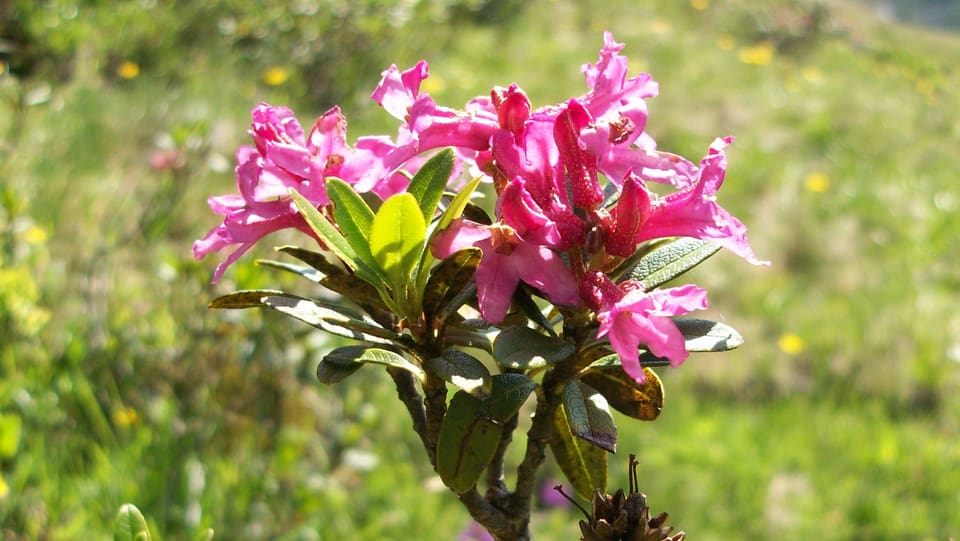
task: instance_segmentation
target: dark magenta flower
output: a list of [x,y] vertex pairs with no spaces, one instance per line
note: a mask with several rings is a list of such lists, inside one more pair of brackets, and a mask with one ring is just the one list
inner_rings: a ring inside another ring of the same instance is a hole
[[716,194],[724,180],[727,164],[724,148],[734,141],[731,136],[723,139],[717,138],[710,147],[707,155],[701,162],[697,174],[685,188],[660,198],[653,198],[649,215],[639,228],[636,243],[652,239],[682,236],[714,241],[755,265],[770,265],[756,258],[747,239],[745,225],[716,203]]
[[343,166],[353,154],[345,140],[346,121],[336,106],[321,116],[306,137],[299,123],[289,109],[261,103],[253,110],[251,132],[255,147],[243,147],[238,150],[236,176],[239,195],[213,196],[207,201],[213,211],[224,216],[224,222],[194,243],[193,250],[197,259],[231,246],[238,246],[216,269],[212,281],[219,281],[225,269],[263,237],[275,231],[288,228],[297,228],[311,234],[289,197],[289,190],[293,188],[318,207],[329,204],[325,189],[326,176],[341,176]]
[[[355,187],[361,192],[369,189],[380,193],[375,184],[388,177],[386,173],[395,172],[422,153],[445,147],[454,147],[461,159],[472,161],[478,152],[488,150],[492,133],[497,129],[497,119],[482,108],[475,108],[462,111],[438,106],[429,94],[420,91],[420,85],[429,75],[427,62],[423,61],[402,72],[394,65],[384,71],[380,82],[370,97],[396,119],[403,121],[395,143],[388,150],[384,145],[376,156],[382,160],[380,169],[357,170],[358,179]],[[379,138],[380,144],[384,144],[384,138]]]
[[612,348],[620,357],[624,371],[641,384],[645,379],[639,360],[638,348],[643,347],[655,355],[668,359],[673,366],[678,366],[688,357],[684,337],[670,317],[685,314],[693,311],[707,308],[706,291],[693,285],[647,291],[637,282],[629,280],[615,285],[605,274],[590,270],[581,281],[580,290],[586,304],[596,311],[599,326],[597,338],[607,336]]
[[556,252],[546,247],[529,242],[520,237],[514,229],[502,222],[487,226],[475,223],[461,218],[454,221],[450,226],[435,237],[431,243],[431,250],[436,257],[444,258],[464,248],[475,246],[482,250],[482,258],[474,277],[476,283],[480,311],[484,320],[495,324],[501,322],[507,314],[515,290],[521,281],[535,287],[548,299],[556,305],[575,306],[580,304],[576,280],[570,270]]

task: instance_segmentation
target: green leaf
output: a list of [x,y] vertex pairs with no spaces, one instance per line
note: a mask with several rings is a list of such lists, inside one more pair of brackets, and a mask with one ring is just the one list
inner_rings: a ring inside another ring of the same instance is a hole
[[508,368],[525,370],[539,368],[562,361],[574,353],[575,349],[574,345],[561,339],[547,336],[525,326],[514,326],[501,331],[494,342],[494,358],[499,365]]
[[358,271],[358,266],[356,260],[356,255],[351,246],[339,231],[310,202],[295,190],[291,189],[290,194],[298,210],[313,231],[327,248],[331,251],[353,271]]
[[[352,274],[345,268],[331,261],[325,254],[293,246],[283,246],[276,249],[302,261],[323,274],[319,279],[319,283],[330,290],[343,296],[355,303],[372,315],[376,313],[385,313],[391,311],[385,302],[382,294],[376,287]],[[314,275],[303,272],[308,279],[314,279]]]
[[489,398],[483,401],[483,411],[490,418],[502,423],[506,422],[517,413],[523,404],[538,385],[535,381],[521,374],[497,374],[492,377],[492,387]]
[[424,291],[423,306],[424,312],[428,322],[447,304],[451,301],[462,291],[471,284],[472,278],[481,259],[481,249],[470,247],[455,253],[446,258],[432,270]]
[[327,195],[334,204],[333,212],[337,225],[348,241],[355,249],[357,246],[357,238],[366,241],[369,237],[374,216],[373,211],[351,185],[335,177],[328,177],[326,183]]
[[394,344],[405,341],[403,335],[384,328],[371,321],[364,319],[362,315],[353,313],[344,307],[320,302],[288,294],[264,296],[261,300],[262,305],[300,320],[310,325],[334,335],[368,342]]
[[718,243],[691,238],[683,237],[667,243],[655,249],[642,258],[631,270],[628,274],[629,278],[643,283],[646,290],[651,290],[681,275],[715,254],[721,247]]
[[318,379],[321,383],[329,385],[340,382],[361,368],[363,364],[350,362],[343,365],[338,361],[328,359],[329,355],[319,361],[316,373]]
[[378,273],[377,282],[382,284],[387,282],[387,276],[382,273],[377,261],[371,251],[369,238],[371,233],[374,213],[360,195],[356,192],[352,186],[337,178],[329,177],[326,184],[328,195],[333,203],[333,212],[337,227],[358,258],[367,267]]
[[433,217],[453,169],[455,156],[454,152],[451,148],[446,148],[436,154],[425,163],[411,180],[406,191],[413,195],[418,203],[425,223],[429,223]]
[[114,533],[114,541],[149,541],[152,539],[145,518],[137,507],[129,502],[121,506],[116,517]]
[[425,362],[428,368],[443,379],[475,397],[481,399],[486,399],[491,393],[493,383],[491,375],[487,368],[476,358],[462,351],[454,349],[446,349],[441,356],[429,359]]
[[[430,246],[434,236],[449,226],[452,221],[461,215],[482,177],[477,177],[466,184],[462,190],[455,195],[438,220],[432,224],[429,233],[429,238],[422,252],[419,269],[430,269],[433,265],[435,259],[431,251]],[[422,298],[427,285],[428,273],[419,271],[415,283],[415,290],[418,298]]]
[[655,420],[663,409],[664,393],[662,384],[656,373],[649,369],[644,367],[645,380],[643,384],[639,384],[618,365],[614,366],[597,366],[589,368],[580,376],[580,381],[599,391],[608,401],[611,407],[624,414],[635,419],[647,421]]
[[262,299],[267,296],[276,295],[283,295],[284,292],[277,290],[241,290],[221,296],[211,301],[208,305],[209,308],[216,309],[241,309],[264,306]]
[[688,352],[716,352],[732,350],[742,345],[744,341],[741,335],[733,328],[723,323],[700,319],[690,318],[673,318],[674,322],[680,330],[686,340],[685,345]]
[[305,249],[295,246],[286,245],[276,248],[276,250],[296,258],[324,274],[328,276],[343,275],[350,275],[346,269],[339,260],[335,259],[331,262],[331,257],[336,257],[324,253]]
[[[455,295],[447,303],[441,303],[440,307],[435,316],[435,320],[442,321],[446,321],[460,309],[463,305],[473,302],[472,306],[476,306],[475,302],[477,297],[476,283],[471,281],[464,289]],[[484,327],[488,326],[485,322]]]
[[307,279],[315,283],[320,283],[324,274],[309,266],[303,265],[299,265],[273,260],[259,259],[255,261],[257,265],[274,268],[295,274]]
[[436,234],[449,226],[452,221],[461,216],[480,182],[483,177],[476,177],[467,183],[454,197],[443,213],[434,232]]
[[407,285],[413,283],[414,272],[424,246],[426,226],[415,197],[408,193],[399,193],[386,199],[374,218],[370,234],[370,248],[374,258],[389,280],[395,291],[404,291]]
[[[673,318],[674,322],[685,339],[685,346],[688,352],[714,352],[727,351],[739,347],[743,342],[742,336],[733,328],[725,324],[713,321],[690,318]],[[670,366],[670,360],[659,357],[640,347],[639,352],[640,365],[644,367]],[[621,361],[618,354],[610,353],[599,358],[591,364],[589,368],[612,366],[621,367]]]
[[578,382],[572,382],[565,387],[563,398],[563,404],[570,430],[572,434],[601,448],[611,453],[616,453],[617,429],[606,398],[598,391],[588,385]]
[[444,327],[443,343],[447,345],[466,347],[481,349],[492,354],[492,345],[488,335],[485,330],[466,325],[461,322],[449,323]]
[[[641,348],[639,351],[639,359],[641,367],[655,367],[670,366],[671,364],[669,360],[665,358],[659,357]],[[601,357],[589,365],[590,368],[610,366],[621,367],[622,365],[619,354],[611,353]]]
[[529,289],[526,286],[515,288],[512,300],[515,305],[519,307],[523,314],[541,328],[546,331],[552,336],[556,337],[557,335],[548,319],[544,316],[539,307],[533,299]]
[[483,410],[482,401],[464,391],[458,391],[452,398],[442,422],[437,444],[437,471],[444,484],[458,493],[466,492],[476,485],[478,479],[493,457],[500,440],[503,430],[503,425],[489,417]]
[[369,363],[408,370],[422,382],[426,379],[426,374],[421,368],[396,352],[374,347],[361,345],[339,347],[324,357],[323,361],[340,366],[344,366],[350,363],[365,364]]
[[318,237],[323,245],[327,248],[361,279],[380,289],[385,287],[378,271],[365,261],[360,258],[350,243],[330,221],[326,218],[307,200],[295,190],[291,189],[290,194],[297,208],[312,230]]
[[607,452],[600,448],[576,436],[572,432],[565,406],[562,402],[555,412],[553,426],[553,433],[550,443],[550,448],[559,467],[579,495],[585,499],[591,498],[594,490],[598,490],[602,493],[606,493],[607,477]]

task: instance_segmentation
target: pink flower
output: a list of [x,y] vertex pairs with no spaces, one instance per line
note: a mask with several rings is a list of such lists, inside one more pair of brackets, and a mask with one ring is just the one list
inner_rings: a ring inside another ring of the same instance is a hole
[[289,189],[295,189],[318,208],[329,203],[325,189],[325,179],[329,176],[341,176],[343,167],[353,154],[345,140],[346,121],[337,107],[332,108],[319,118],[306,138],[299,123],[288,108],[261,103],[253,110],[251,132],[256,147],[243,147],[238,150],[236,174],[239,195],[213,196],[207,201],[213,211],[224,216],[223,223],[209,231],[207,235],[193,244],[194,255],[198,259],[231,246],[237,247],[215,270],[213,282],[218,281],[229,266],[263,237],[279,229],[296,228],[311,234],[289,197]]
[[639,360],[638,348],[642,346],[655,355],[668,359],[673,366],[679,366],[688,356],[684,338],[670,317],[684,314],[707,307],[706,292],[701,288],[691,285],[647,292],[638,282],[631,281],[615,284],[605,275],[595,270],[585,274],[579,290],[587,305],[596,311],[599,324],[597,338],[607,336],[613,349],[620,357],[624,371],[639,383],[644,382],[644,375]]
[[479,306],[483,319],[494,324],[502,322],[511,303],[514,292],[521,281],[535,287],[548,299],[556,305],[576,306],[580,304],[576,282],[570,270],[556,252],[546,247],[526,241],[511,227],[502,223],[486,226],[459,218],[434,238],[431,244],[432,253],[439,258],[444,258],[466,247],[475,246],[482,250],[482,258],[474,277],[477,287]]
[[397,171],[412,159],[428,151],[444,147],[455,147],[461,159],[473,160],[477,152],[488,150],[490,137],[497,127],[496,118],[482,110],[464,112],[438,106],[429,94],[420,91],[421,82],[428,77],[428,64],[422,61],[401,73],[394,64],[382,73],[382,79],[370,97],[393,116],[404,122],[397,137],[397,142],[388,149],[381,147],[378,157],[382,159],[382,169],[356,169],[357,177],[356,189],[361,192],[371,190],[379,192],[376,185],[390,173]]
[[593,152],[582,147],[579,139],[581,131],[593,121],[586,109],[576,99],[571,99],[566,107],[557,117],[554,124],[554,138],[557,145],[561,161],[571,187],[574,205],[579,208],[590,210],[596,208],[603,200],[603,192],[599,183],[597,157]]
[[636,240],[640,229],[649,217],[651,210],[651,195],[646,189],[641,179],[629,173],[623,182],[619,199],[612,212],[612,218],[604,233],[604,246],[608,254],[621,257],[629,257],[635,252],[638,244]]
[[641,224],[636,239],[636,244],[645,240],[676,236],[683,236],[715,241],[755,265],[770,265],[756,258],[747,240],[745,225],[717,204],[715,195],[723,183],[727,164],[723,149],[734,140],[731,136],[723,139],[716,139],[710,147],[708,154],[702,161],[695,180],[686,188],[653,200],[649,217]]

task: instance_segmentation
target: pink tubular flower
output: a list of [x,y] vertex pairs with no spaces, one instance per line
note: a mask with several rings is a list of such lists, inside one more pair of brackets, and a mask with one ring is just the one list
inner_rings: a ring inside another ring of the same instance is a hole
[[576,281],[558,254],[548,248],[525,241],[510,227],[501,223],[486,227],[460,218],[454,221],[450,226],[435,237],[431,243],[432,254],[439,258],[444,258],[466,247],[475,246],[482,250],[482,258],[475,274],[480,311],[484,319],[493,324],[500,323],[505,317],[515,291],[520,281],[535,287],[556,305],[576,306],[580,304]]
[[386,173],[393,173],[422,153],[443,147],[455,147],[462,158],[472,159],[478,151],[488,150],[490,137],[497,127],[497,119],[483,111],[465,112],[438,106],[428,94],[420,91],[421,82],[428,77],[428,64],[422,61],[401,73],[394,64],[382,73],[382,79],[370,97],[393,116],[404,123],[398,135],[396,144],[377,155],[383,160],[380,168],[352,169],[357,175],[356,189],[361,192],[372,190],[378,193],[383,192],[376,184],[389,177]]
[[195,257],[199,259],[230,246],[238,246],[216,269],[213,278],[214,283],[221,278],[226,268],[263,237],[280,229],[297,228],[311,234],[289,197],[289,189],[295,189],[317,207],[329,204],[325,189],[326,176],[341,176],[343,166],[352,153],[345,141],[346,122],[338,108],[332,108],[319,118],[306,139],[300,125],[289,109],[261,103],[253,110],[251,132],[256,147],[243,147],[238,150],[236,174],[239,195],[212,196],[208,202],[213,211],[224,216],[224,222],[210,231],[205,237],[195,242],[193,248]]
[[604,246],[608,254],[621,257],[628,257],[636,251],[638,232],[650,215],[651,207],[651,198],[641,180],[630,173],[623,181],[619,199],[613,211],[610,225],[604,232]]
[[716,139],[710,147],[708,154],[701,162],[697,178],[686,188],[654,201],[650,215],[639,228],[636,243],[652,239],[676,236],[683,236],[715,241],[755,265],[770,265],[756,258],[747,240],[745,225],[716,203],[715,195],[723,183],[727,167],[726,157],[723,149],[733,141],[732,136],[722,139]]
[[613,349],[620,357],[624,371],[639,383],[644,382],[644,375],[639,360],[638,348],[642,346],[655,355],[668,359],[672,366],[679,366],[688,356],[684,338],[670,317],[684,314],[707,307],[706,292],[701,288],[691,285],[646,292],[638,282],[629,281],[615,285],[606,275],[592,270],[584,276],[579,289],[587,304],[597,312],[599,326],[597,337],[607,336]]
[[584,209],[593,209],[603,201],[603,193],[597,176],[598,168],[596,154],[581,147],[579,139],[581,130],[591,123],[592,119],[586,109],[573,98],[555,120],[554,129],[554,136],[563,166],[567,174],[572,190],[574,206]]

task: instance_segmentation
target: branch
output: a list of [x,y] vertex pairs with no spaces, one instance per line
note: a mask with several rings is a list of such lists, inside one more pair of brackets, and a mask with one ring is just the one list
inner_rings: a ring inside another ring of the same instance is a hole
[[559,394],[555,392],[554,379],[549,371],[543,381],[543,386],[537,393],[538,400],[532,424],[527,434],[527,444],[524,458],[518,467],[516,488],[513,494],[511,507],[518,509],[525,509],[529,511],[531,507],[531,499],[535,484],[537,471],[545,459],[545,450],[552,436],[553,420],[559,401]]
[[430,451],[432,464],[436,467],[436,448],[443,419],[447,409],[447,390],[445,381],[428,371],[426,380],[423,385],[425,395],[423,402],[426,409],[425,443]]
[[427,424],[427,415],[425,406],[413,376],[409,371],[403,369],[390,367],[386,369],[395,383],[400,400],[405,406],[413,422],[413,428],[419,436],[427,452],[431,465],[436,466],[436,445],[431,445],[428,437]]
[[518,534],[516,522],[506,512],[496,508],[482,497],[475,487],[469,491],[458,495],[460,500],[467,509],[474,520],[485,528],[497,541],[528,539],[529,535],[522,537]]
[[519,415],[515,414],[504,424],[502,434],[492,460],[487,468],[487,483],[488,490],[486,495],[487,501],[500,502],[504,496],[508,494],[504,481],[504,458],[507,450],[512,441],[512,435],[518,425]]

